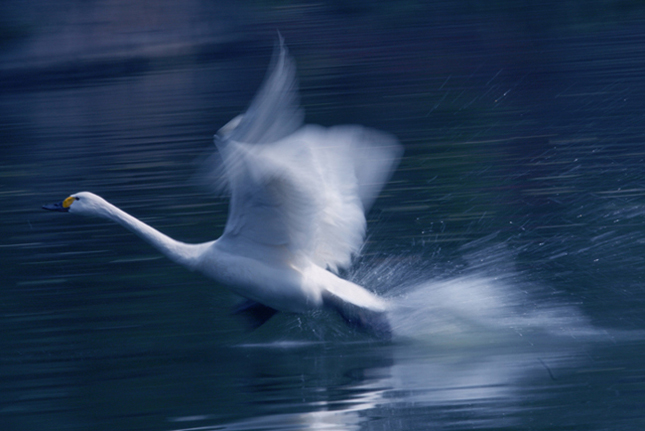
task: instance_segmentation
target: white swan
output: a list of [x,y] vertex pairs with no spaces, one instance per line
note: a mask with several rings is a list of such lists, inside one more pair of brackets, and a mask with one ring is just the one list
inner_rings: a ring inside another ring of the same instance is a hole
[[199,244],[188,244],[172,239],[121,210],[97,195],[87,192],[76,193],[61,202],[43,206],[44,209],[101,217],[117,222],[142,237],[175,262],[202,273],[227,287],[248,300],[236,311],[251,318],[256,328],[278,311],[300,313],[324,307],[336,310],[350,324],[380,337],[389,338],[391,331],[386,315],[386,302],[362,287],[336,276],[337,271],[350,265],[352,256],[358,252],[363,242],[366,226],[365,214],[398,163],[402,151],[399,142],[392,136],[358,126],[342,126],[327,128],[303,124],[303,114],[299,106],[294,65],[281,39],[266,79],[246,112],[232,120],[218,131],[215,141],[219,151],[219,162],[214,164],[211,177],[215,187],[230,194],[229,216],[223,235],[217,240]]

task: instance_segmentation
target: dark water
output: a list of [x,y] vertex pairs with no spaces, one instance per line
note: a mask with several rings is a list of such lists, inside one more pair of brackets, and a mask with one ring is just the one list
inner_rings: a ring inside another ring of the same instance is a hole
[[[3,7],[0,115],[3,284],[0,299],[0,428],[4,430],[357,430],[498,429],[635,430],[645,426],[645,165],[645,11],[638,2],[570,2],[517,4],[491,1],[486,7],[457,2],[415,3],[272,3],[218,6],[195,3],[124,6],[115,2],[42,4],[9,2]],[[207,241],[221,234],[228,205],[196,186],[193,175],[211,147],[212,134],[245,107],[262,79],[278,27],[298,62],[306,121],[319,124],[360,123],[396,134],[407,149],[403,162],[369,216],[369,238],[363,254],[346,276],[392,299],[395,341],[381,344],[353,332],[333,315],[278,316],[251,334],[228,312],[236,299],[215,284],[170,263],[123,229],[103,221],[42,212],[39,205],[90,189],[171,236],[189,242]]]

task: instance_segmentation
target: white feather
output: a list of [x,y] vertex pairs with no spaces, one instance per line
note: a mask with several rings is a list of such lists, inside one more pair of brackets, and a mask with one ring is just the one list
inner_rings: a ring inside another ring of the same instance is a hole
[[358,252],[364,240],[366,225],[365,213],[370,207],[397,164],[402,150],[395,137],[360,126],[339,126],[328,128],[310,125],[302,127],[302,111],[297,104],[295,67],[285,48],[281,43],[273,69],[247,111],[222,128],[215,139],[223,164],[214,164],[213,170],[223,170],[225,175],[213,175],[220,180],[215,185],[215,190],[228,190],[231,196],[229,219],[222,239],[238,243],[258,256],[268,253],[281,255],[283,259],[307,258],[318,265],[335,271],[350,265],[352,256]]

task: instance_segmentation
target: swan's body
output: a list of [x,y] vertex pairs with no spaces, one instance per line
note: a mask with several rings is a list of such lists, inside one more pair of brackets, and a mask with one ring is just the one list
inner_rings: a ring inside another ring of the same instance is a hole
[[256,316],[256,325],[261,324],[277,311],[300,313],[325,307],[337,310],[348,323],[382,336],[389,336],[390,330],[386,317],[386,302],[360,286],[338,277],[335,273],[339,268],[347,267],[362,245],[366,227],[365,214],[397,163],[402,150],[394,137],[358,126],[344,126],[329,128],[302,125],[302,113],[297,102],[297,87],[294,65],[281,42],[270,73],[246,113],[233,119],[218,132],[215,139],[221,160],[213,167],[211,178],[215,187],[228,192],[231,197],[228,221],[223,235],[217,240],[200,244],[187,244],[168,237],[92,193],[80,192],[59,203],[43,207],[47,209],[101,217],[117,222],[145,239],[173,261],[204,274],[249,300],[239,311]]

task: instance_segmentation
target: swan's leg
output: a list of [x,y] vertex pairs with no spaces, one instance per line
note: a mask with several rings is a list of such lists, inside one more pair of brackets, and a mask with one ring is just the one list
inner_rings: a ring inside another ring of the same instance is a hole
[[244,316],[245,320],[246,320],[250,330],[256,329],[269,320],[272,316],[276,314],[277,310],[252,300],[246,300],[233,310],[232,314]]
[[386,312],[370,310],[370,309],[356,305],[344,300],[326,290],[323,294],[323,302],[325,306],[334,310],[340,314],[340,315],[350,326],[371,334],[381,339],[387,340],[391,339],[392,333],[391,327],[387,317]]

